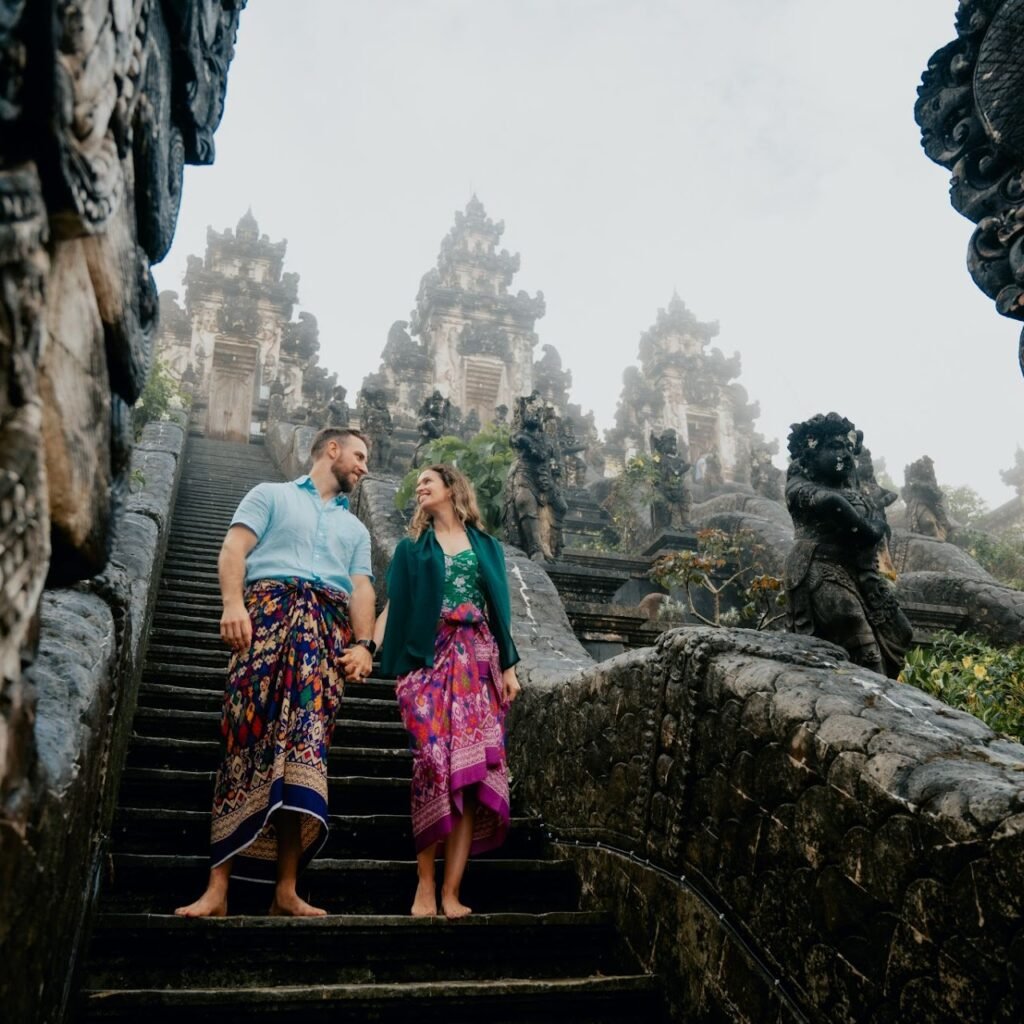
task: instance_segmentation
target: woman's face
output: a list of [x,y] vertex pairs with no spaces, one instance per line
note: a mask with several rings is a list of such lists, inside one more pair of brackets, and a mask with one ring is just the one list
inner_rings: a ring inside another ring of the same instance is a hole
[[426,470],[418,476],[416,488],[416,495],[418,506],[432,516],[441,508],[447,504],[452,506],[451,492],[439,475],[434,470]]

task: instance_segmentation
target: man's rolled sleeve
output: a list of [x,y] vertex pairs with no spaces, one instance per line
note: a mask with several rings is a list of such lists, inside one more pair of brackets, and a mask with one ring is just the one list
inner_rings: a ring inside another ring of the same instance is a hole
[[271,487],[265,484],[258,484],[247,493],[237,508],[231,521],[231,525],[241,525],[251,530],[256,536],[258,540],[262,539],[273,518],[273,491]]
[[368,533],[364,531],[360,539],[357,543],[351,560],[350,575],[361,575],[369,577],[370,581],[374,580],[372,569],[371,544]]

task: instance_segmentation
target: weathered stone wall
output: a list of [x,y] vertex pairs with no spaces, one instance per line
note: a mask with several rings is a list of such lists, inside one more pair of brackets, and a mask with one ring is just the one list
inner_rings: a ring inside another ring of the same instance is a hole
[[174,423],[150,423],[130,462],[133,475],[144,482],[129,498],[117,524],[111,560],[101,575],[76,587],[48,590],[42,599],[39,654],[25,675],[32,729],[17,805],[8,804],[0,833],[0,1003],[8,1020],[50,1022],[64,1019],[78,952],[82,949],[103,864],[119,778],[130,730],[163,556],[184,443],[184,430]]
[[560,685],[529,687],[513,708],[509,759],[517,768],[518,795],[526,809],[536,811],[581,867],[586,890],[615,913],[636,951],[666,980],[678,1019],[761,1021],[806,1016],[819,1021],[1017,1021],[1024,1012],[1024,926],[1024,747],[996,737],[984,724],[919,692],[846,663],[836,647],[808,638],[700,628],[664,633],[656,648],[632,652]]

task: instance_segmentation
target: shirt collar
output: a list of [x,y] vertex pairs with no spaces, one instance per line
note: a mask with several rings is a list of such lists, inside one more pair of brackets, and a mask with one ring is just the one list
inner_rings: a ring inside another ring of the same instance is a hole
[[[294,480],[293,483],[300,488],[309,492],[319,499],[319,491],[309,475],[307,474]],[[348,496],[340,493],[333,500],[333,504],[340,506],[346,509],[349,508]]]

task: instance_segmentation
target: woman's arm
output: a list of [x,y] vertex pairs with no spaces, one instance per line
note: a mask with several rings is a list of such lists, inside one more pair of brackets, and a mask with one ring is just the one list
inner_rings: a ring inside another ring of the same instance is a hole
[[381,614],[377,617],[373,634],[373,639],[378,655],[383,645],[386,628],[389,606],[387,601]]

